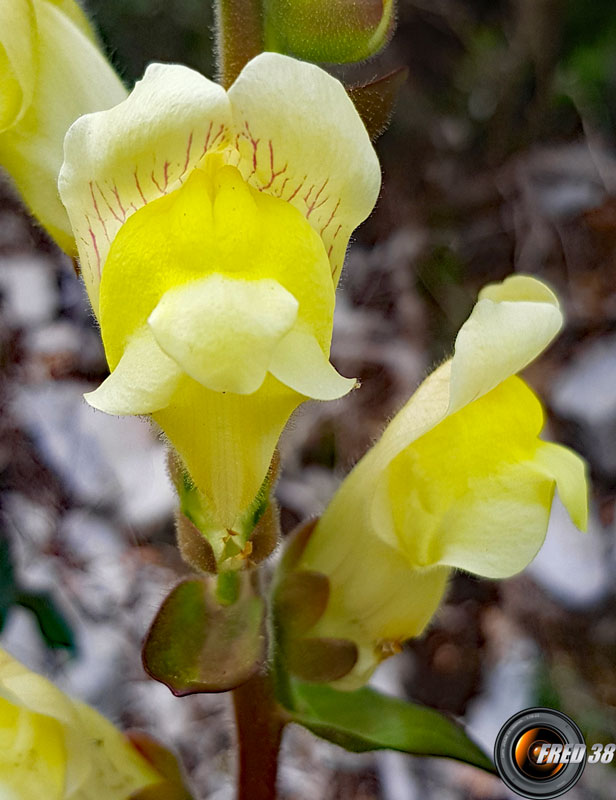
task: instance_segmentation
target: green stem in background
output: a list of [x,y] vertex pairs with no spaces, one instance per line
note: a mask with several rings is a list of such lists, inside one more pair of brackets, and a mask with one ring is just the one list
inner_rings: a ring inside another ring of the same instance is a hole
[[257,674],[233,691],[239,753],[238,800],[276,800],[276,780],[278,765],[278,758],[284,726],[288,720],[283,709],[277,704],[271,679],[268,674]]
[[233,82],[247,62],[263,51],[263,14],[261,6],[261,0],[216,0],[216,32],[219,78],[220,82],[224,88],[228,88]]

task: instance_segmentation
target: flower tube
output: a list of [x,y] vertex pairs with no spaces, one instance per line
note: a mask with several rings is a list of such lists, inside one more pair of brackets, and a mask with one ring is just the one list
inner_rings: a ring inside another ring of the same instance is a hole
[[250,61],[229,91],[183,66],[152,65],[127,99],[111,110],[79,118],[67,135],[59,188],[76,236],[85,284],[100,326],[111,375],[97,390],[85,396],[91,406],[112,414],[151,414],[169,439],[203,497],[206,512],[199,525],[234,532],[265,480],[279,435],[294,409],[307,398],[330,400],[346,394],[356,383],[339,375],[329,362],[335,291],[351,231],[372,211],[380,186],[380,168],[365,128],[343,86],[320,68],[269,52]]
[[547,286],[530,277],[519,275],[484,288],[472,313],[456,337],[454,355],[427,378],[385,430],[381,438],[344,481],[314,529],[295,568],[298,572],[321,573],[329,579],[329,598],[324,613],[308,634],[312,637],[339,638],[357,643],[359,660],[342,685],[352,688],[364,682],[382,659],[400,649],[401,641],[421,634],[443,598],[452,568],[491,578],[505,578],[522,570],[534,557],[544,541],[555,487],[575,524],[584,530],[587,520],[587,490],[584,461],[570,449],[538,438],[545,422],[541,403],[532,391],[516,374],[546,348],[562,326],[562,317],[556,297]]

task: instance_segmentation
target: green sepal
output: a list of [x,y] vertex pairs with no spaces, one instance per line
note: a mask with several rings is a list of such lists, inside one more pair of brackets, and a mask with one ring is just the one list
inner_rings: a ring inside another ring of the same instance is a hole
[[347,87],[347,91],[364,123],[372,141],[376,140],[386,129],[392,116],[398,93],[408,76],[408,68],[400,68],[390,73],[365,84]]
[[347,675],[357,663],[358,651],[356,644],[350,640],[321,637],[299,637],[287,639],[282,652],[282,659],[286,668],[290,674],[305,681],[309,681],[316,684],[336,681]]
[[330,593],[329,579],[324,574],[310,570],[294,569],[315,527],[317,520],[313,520],[298,527],[287,541],[278,569],[272,596],[274,627],[276,635],[277,659],[280,669],[302,680],[321,683],[339,680],[350,672],[357,662],[358,649],[355,643],[347,639],[315,636],[309,634],[326,610]]
[[277,626],[287,636],[291,635],[298,636],[308,632],[318,621],[325,611],[329,599],[330,587],[328,578],[320,572],[308,570],[298,570],[283,575],[277,585],[274,594],[274,604]]
[[350,63],[362,61],[374,55],[384,48],[390,39],[395,27],[395,0],[354,0],[353,4],[345,0],[264,0],[264,11],[265,49],[280,52],[310,61],[332,63]]
[[272,495],[279,471],[279,455],[275,452],[268,472],[252,504],[235,521],[231,529],[220,529],[213,519],[207,499],[193,482],[176,453],[170,450],[168,462],[170,475],[178,493],[180,507],[176,516],[177,542],[183,559],[196,570],[211,574],[232,570],[246,569],[260,562],[269,556],[278,544],[280,534],[278,505]]
[[237,574],[237,584],[230,589],[226,575],[219,590],[217,578],[211,576],[183,581],[174,588],[164,601],[155,618],[144,642],[142,654],[144,668],[151,677],[165,684],[177,696],[199,693],[228,691],[247,681],[259,668],[263,660],[265,648],[264,623],[264,604],[253,586],[254,573],[244,571]]
[[341,692],[330,687],[291,680],[290,687],[294,707],[290,712],[292,721],[306,728],[315,734],[352,752],[359,752],[387,749],[414,755],[448,757],[494,773],[494,768],[490,759],[467,735],[461,725],[435,710],[382,694],[368,687],[350,692]]

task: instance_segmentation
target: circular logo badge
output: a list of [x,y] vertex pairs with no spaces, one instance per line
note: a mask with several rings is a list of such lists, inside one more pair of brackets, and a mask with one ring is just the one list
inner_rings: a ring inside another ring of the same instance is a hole
[[509,719],[501,729],[495,742],[494,759],[499,775],[507,786],[522,797],[532,800],[546,800],[559,797],[571,789],[582,775],[586,764],[586,749],[584,739],[577,725],[563,713],[547,708],[532,708],[520,712]]

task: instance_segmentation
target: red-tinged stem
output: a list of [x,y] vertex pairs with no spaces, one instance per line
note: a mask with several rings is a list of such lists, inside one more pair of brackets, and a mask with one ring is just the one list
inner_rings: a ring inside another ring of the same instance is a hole
[[216,28],[219,80],[223,87],[228,88],[233,82],[247,62],[263,51],[263,13],[260,0],[217,0],[216,7]]
[[281,743],[283,730],[286,723],[285,713],[276,702],[272,684],[268,674],[257,674],[247,682],[233,691],[239,753],[238,800],[275,800],[279,750]]

